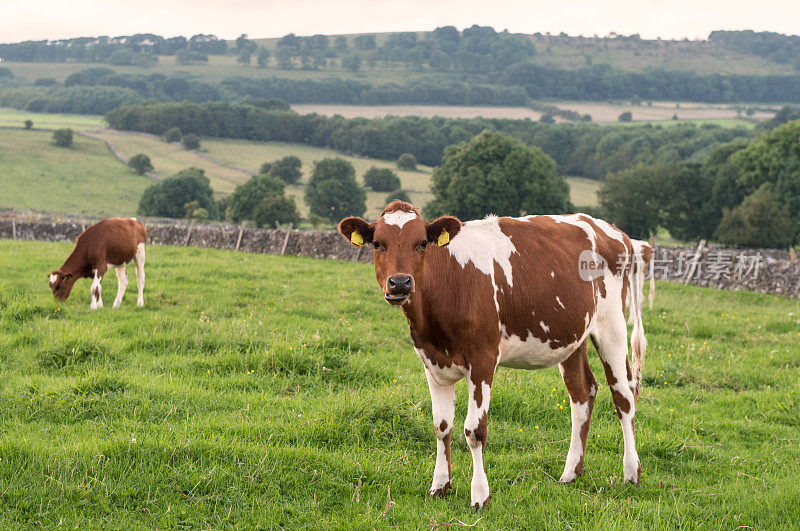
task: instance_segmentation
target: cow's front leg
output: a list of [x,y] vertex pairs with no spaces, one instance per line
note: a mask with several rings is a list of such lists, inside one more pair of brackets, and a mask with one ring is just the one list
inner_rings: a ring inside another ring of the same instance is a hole
[[432,404],[432,412],[437,442],[437,454],[432,483],[428,495],[432,497],[444,497],[451,486],[451,438],[454,419],[455,397],[454,384],[441,385],[434,380],[426,367],[425,372],[427,378]]
[[104,271],[100,272],[99,270],[95,269],[93,272],[93,278],[91,286],[91,290],[92,300],[90,305],[90,309],[95,310],[103,308],[103,304],[101,292],[101,283]]
[[465,432],[466,440],[470,448],[473,460],[473,475],[471,485],[471,506],[476,509],[483,507],[488,503],[490,496],[488,481],[485,470],[483,458],[487,439],[487,425],[493,372],[479,372],[472,368],[467,379],[469,396],[468,403],[468,411],[465,423]]

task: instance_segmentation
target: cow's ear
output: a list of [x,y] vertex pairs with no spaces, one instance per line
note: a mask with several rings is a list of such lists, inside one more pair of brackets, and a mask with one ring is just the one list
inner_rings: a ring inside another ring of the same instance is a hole
[[427,225],[427,238],[429,242],[434,243],[441,247],[447,246],[453,238],[457,235],[461,228],[461,222],[457,218],[450,216],[445,216],[439,218]]
[[72,278],[74,276],[70,273],[65,273],[67,274],[62,274],[62,278],[65,280]]
[[349,217],[344,219],[339,223],[338,228],[339,232],[354,246],[359,247],[366,243],[371,243],[373,238],[374,228],[374,224],[370,224],[359,217]]

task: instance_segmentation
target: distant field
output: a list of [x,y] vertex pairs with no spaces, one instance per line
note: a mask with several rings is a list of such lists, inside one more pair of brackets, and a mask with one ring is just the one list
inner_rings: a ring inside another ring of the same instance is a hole
[[[545,101],[546,104],[592,116],[592,121],[598,123],[618,123],[619,114],[631,110],[634,121],[658,122],[672,120],[673,115],[677,115],[679,121],[690,121],[700,123],[708,123],[715,121],[724,126],[743,125],[751,128],[755,121],[771,118],[772,113],[759,111],[747,120],[743,110],[746,105],[741,105],[741,112],[737,112],[736,106],[720,104],[703,104],[680,102],[653,102],[649,107],[646,103],[640,106],[631,105],[625,102],[599,102]],[[430,117],[437,116],[468,119],[477,117],[509,119],[530,119],[537,122],[543,113],[524,107],[485,107],[430,105],[386,105],[382,106],[317,104],[294,104],[291,108],[301,114],[315,113],[330,116],[338,114],[348,118],[360,117],[371,118],[390,116],[419,116]],[[556,121],[564,121],[560,117]]]
[[114,157],[106,145],[101,142],[75,135],[72,149],[60,148],[52,144],[52,132],[0,129],[0,208],[8,208],[80,215],[117,216],[135,215],[139,199],[144,189],[152,183],[151,179],[137,175]]
[[404,314],[384,303],[371,264],[149,245],[144,308],[136,308],[134,274],[120,310],[110,309],[117,288],[114,277],[105,277],[105,310],[89,311],[89,281],[79,280],[67,302],[54,301],[44,277],[69,254],[72,244],[0,241],[0,528],[135,529],[313,528],[318,529],[460,529],[464,524],[481,529],[796,529],[800,523],[798,480],[800,302],[783,297],[659,283],[654,309],[643,309],[649,345],[636,417],[636,443],[642,466],[642,485],[635,489],[622,480],[622,436],[600,360],[590,345],[589,363],[600,385],[587,440],[585,475],[570,485],[557,484],[570,441],[569,400],[557,368],[529,371],[500,368],[494,377],[485,459],[492,498],[489,507],[476,513],[470,507],[471,456],[460,429],[466,412],[466,384],[456,383],[456,428],[452,443],[453,489],[443,501],[424,497],[433,473],[436,446],[429,394],[420,361],[413,351]]
[[89,130],[105,127],[105,124],[101,116],[46,113],[38,113],[14,110],[0,106],[0,127],[24,127],[25,120],[32,120],[34,129],[44,129],[71,128],[75,130]]
[[570,198],[572,202],[576,207],[591,206],[598,206],[597,192],[602,184],[601,181],[579,177],[568,177],[566,179],[570,186]]

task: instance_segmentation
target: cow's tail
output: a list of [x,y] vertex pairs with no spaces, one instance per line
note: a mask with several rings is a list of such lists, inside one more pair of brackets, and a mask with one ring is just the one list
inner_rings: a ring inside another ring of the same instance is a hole
[[647,343],[644,332],[642,319],[643,299],[644,269],[642,260],[634,253],[629,276],[629,289],[631,293],[630,299],[631,303],[630,311],[633,319],[633,327],[630,340],[632,355],[632,368],[635,384],[634,396],[637,398],[641,384],[641,375],[643,367]]

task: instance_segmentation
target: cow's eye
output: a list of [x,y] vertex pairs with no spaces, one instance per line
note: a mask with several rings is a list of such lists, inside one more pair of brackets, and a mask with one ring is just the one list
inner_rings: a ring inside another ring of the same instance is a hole
[[381,244],[376,241],[373,241],[373,245],[375,250],[378,251],[380,251],[382,248]]
[[425,250],[427,246],[427,240],[422,240],[418,245],[418,250]]

